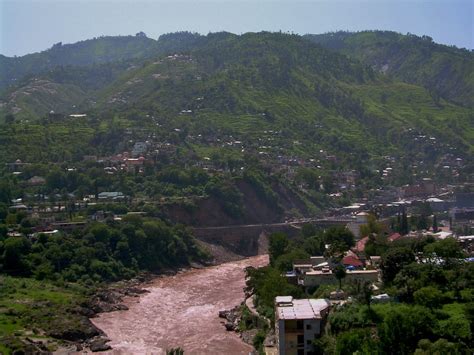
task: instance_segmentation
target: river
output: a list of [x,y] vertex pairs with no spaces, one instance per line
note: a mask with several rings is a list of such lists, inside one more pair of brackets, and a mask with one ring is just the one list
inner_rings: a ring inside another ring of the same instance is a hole
[[248,354],[253,347],[244,343],[235,332],[227,332],[218,316],[219,310],[229,309],[241,303],[244,299],[244,269],[248,266],[260,267],[268,264],[268,255],[261,255],[202,269],[194,269],[182,272],[176,275],[157,278],[143,287],[151,292],[142,295],[138,298],[126,298],[124,302],[130,310],[99,314],[96,318],[91,319],[94,324],[105,332],[113,349],[109,354],[165,354],[167,349],[178,347],[184,348],[185,354]]

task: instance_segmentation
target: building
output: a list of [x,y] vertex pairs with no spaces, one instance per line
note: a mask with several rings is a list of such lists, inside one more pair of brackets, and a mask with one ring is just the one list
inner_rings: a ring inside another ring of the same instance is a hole
[[[315,270],[306,272],[302,278],[300,279],[300,283],[305,287],[313,287],[323,285],[333,284],[337,284],[338,281],[334,273],[328,268],[320,270]],[[346,275],[343,280],[343,282],[352,282],[356,281],[369,282],[378,282],[379,278],[379,270],[346,270]]]
[[349,229],[354,235],[357,240],[361,238],[360,229],[361,226],[367,224],[368,222],[368,218],[369,214],[366,212],[359,212],[358,214],[357,212],[355,220],[347,224],[347,229]]
[[133,158],[139,157],[147,152],[148,146],[147,142],[136,142],[133,147],[132,150],[131,154]]
[[126,198],[126,196],[121,192],[102,192],[98,194],[98,199],[101,200],[121,200]]
[[32,186],[38,186],[45,185],[46,183],[46,179],[42,177],[38,176],[34,176],[27,180],[27,185]]
[[353,250],[356,254],[363,254],[365,251],[366,244],[368,243],[370,237],[366,236],[356,242],[356,244]]
[[460,208],[474,208],[474,192],[470,192],[472,193],[456,193],[455,196],[455,207]]
[[390,235],[387,239],[389,242],[393,242],[403,237],[399,234],[401,233],[394,233]]
[[330,302],[325,299],[294,299],[290,296],[279,296],[275,298],[276,305],[275,328],[277,353],[281,355],[306,355],[312,353],[313,349],[313,340],[321,335],[324,328],[325,322],[330,309]]
[[399,194],[401,198],[405,198],[423,196],[428,196],[433,195],[436,191],[436,187],[433,181],[428,178],[424,178],[421,183],[414,185],[407,185],[401,188]]
[[128,158],[124,159],[125,168],[127,172],[132,173],[138,173],[142,171],[143,171],[144,161],[145,163],[145,159],[142,155],[138,158]]

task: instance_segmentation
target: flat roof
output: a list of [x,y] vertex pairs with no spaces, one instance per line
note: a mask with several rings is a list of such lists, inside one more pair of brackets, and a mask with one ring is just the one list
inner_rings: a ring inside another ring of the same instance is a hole
[[[377,273],[380,271],[376,270],[346,270],[346,274],[348,275],[353,274],[368,274]],[[331,275],[334,273],[331,271],[325,271],[317,270],[313,270],[305,273],[305,275]]]
[[282,303],[292,303],[293,299],[293,297],[291,296],[277,296],[275,300],[275,301],[277,304]]
[[278,306],[277,311],[278,319],[290,320],[317,319],[322,319],[321,312],[330,307],[329,301],[325,299],[294,299],[290,305],[284,306]]
[[311,263],[296,263],[292,265],[294,266],[292,267],[308,267],[310,268],[314,265]]

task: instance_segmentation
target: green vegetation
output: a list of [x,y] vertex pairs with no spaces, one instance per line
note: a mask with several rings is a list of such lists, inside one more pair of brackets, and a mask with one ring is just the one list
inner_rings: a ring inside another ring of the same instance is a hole
[[[212,33],[206,36],[184,32],[162,36],[156,41],[145,36],[103,37],[68,45],[57,44],[47,51],[18,58],[0,57],[0,85],[3,89],[0,116],[0,272],[7,287],[0,290],[0,329],[7,338],[35,326],[40,337],[58,316],[73,324],[78,318],[64,316],[88,294],[82,288],[129,278],[143,271],[157,272],[206,259],[206,254],[198,247],[187,228],[167,221],[170,210],[191,225],[277,222],[315,213],[326,207],[345,204],[385,187],[399,187],[429,176],[439,183],[468,181],[472,176],[474,144],[472,52],[434,44],[431,39],[385,32],[340,33],[305,37],[279,33]],[[429,238],[388,243],[385,233],[388,229],[373,218],[360,231],[369,237],[366,255],[382,255],[383,288],[396,302],[371,305],[372,290],[365,284],[347,285],[341,260],[345,252],[354,245],[354,235],[341,227],[320,231],[305,225],[299,238],[290,242],[282,233],[270,237],[270,267],[247,270],[247,294],[254,294],[256,306],[261,315],[273,320],[274,296],[286,294],[302,298],[304,291],[280,275],[291,269],[294,260],[325,254],[334,265],[340,285],[355,301],[330,315],[328,333],[314,344],[323,353],[472,353],[472,265],[460,261],[464,256],[454,240],[435,241]],[[391,223],[391,229],[402,233],[438,224],[429,207],[421,205],[419,215],[408,217],[405,211]],[[102,222],[89,223],[82,232],[41,234],[45,220],[79,222],[103,218]],[[133,151],[135,143],[146,144],[145,159],[135,165],[117,154]],[[242,326],[261,328],[254,340],[260,351],[267,329],[247,315]],[[446,173],[440,168],[446,158],[461,160],[460,168]],[[123,192],[121,200],[100,201],[100,192]],[[324,296],[334,290],[329,287],[306,291],[309,295]],[[341,182],[336,180],[343,175],[352,177]],[[54,306],[59,313],[46,314]],[[390,166],[391,175],[382,173]]]
[[[17,341],[27,336],[34,339],[41,339],[50,338],[53,333],[58,333],[62,330],[72,329],[81,330],[81,319],[77,312],[78,307],[84,302],[91,290],[78,284],[64,284],[60,286],[49,281],[44,280],[38,281],[31,278],[19,278],[1,275],[0,280],[0,345],[0,350],[5,354],[18,350],[25,350],[24,344]],[[50,343],[51,348],[45,350],[53,350],[60,342]]]
[[[324,334],[313,342],[316,352],[323,354],[346,354],[350,353],[377,354],[414,354],[449,353],[461,354],[472,352],[473,300],[474,281],[473,277],[474,265],[464,260],[465,256],[457,241],[451,238],[436,241],[432,238],[402,239],[386,244],[382,252],[381,270],[383,282],[377,292],[390,294],[391,300],[381,304],[372,298],[374,291],[369,283],[341,283],[345,275],[345,269],[337,263],[343,252],[353,245],[350,235],[342,229],[333,228],[321,233],[308,225],[303,228],[301,238],[291,242],[282,234],[271,235],[269,253],[272,266],[256,270],[251,268],[247,272],[247,292],[255,294],[255,303],[260,313],[272,318],[274,313],[274,300],[276,296],[289,295],[296,297],[327,297],[338,287],[331,285],[321,286],[316,289],[303,289],[287,282],[280,272],[291,268],[291,263],[303,256],[294,254],[296,250],[308,245],[308,240],[319,240],[322,245],[331,243],[340,247],[331,247],[325,251],[335,265],[333,269],[339,282],[339,287],[353,299],[340,306],[334,306],[329,316]],[[380,223],[372,217],[364,228],[376,235],[374,244],[386,237]],[[280,270],[276,268],[284,265]]]
[[399,80],[424,86],[428,89],[435,100],[439,100],[440,96],[455,102],[472,107],[474,103],[472,94],[474,90],[474,61],[472,53],[468,50],[434,43],[432,38],[425,36],[419,37],[411,34],[403,35],[395,32],[383,31],[362,31],[360,32],[338,32],[319,35],[307,35],[306,38],[325,47],[342,53],[354,58],[358,59]]
[[88,283],[107,281],[116,281],[124,278],[128,278],[143,270],[157,272],[167,268],[172,268],[189,264],[190,261],[197,261],[205,259],[206,255],[197,246],[188,231],[183,226],[170,226],[161,221],[153,220],[144,220],[138,215],[131,215],[124,218],[123,223],[111,222],[107,225],[101,224],[93,224],[82,233],[77,233],[70,235],[57,234],[49,236],[41,233],[33,241],[24,237],[3,238],[0,248],[2,271],[12,275],[32,276],[39,280],[46,279]]
[[[184,226],[168,224],[156,218],[143,218],[139,215],[133,214],[125,216],[120,222],[110,219],[105,223],[92,223],[84,231],[76,230],[70,234],[58,233],[51,235],[40,233],[30,234],[32,221],[23,213],[1,215],[2,222],[9,224],[22,223],[21,231],[27,236],[6,236],[7,229],[1,229],[0,237],[0,343],[4,344],[2,350],[7,354],[16,350],[30,351],[25,342],[20,341],[28,337],[48,339],[48,346],[53,350],[64,341],[84,341],[100,333],[90,324],[87,317],[91,311],[83,308],[93,293],[108,283],[130,278],[145,271],[159,272],[189,265],[190,262],[206,262],[209,255],[199,247],[190,233]],[[118,205],[113,205],[116,210],[124,209]]]

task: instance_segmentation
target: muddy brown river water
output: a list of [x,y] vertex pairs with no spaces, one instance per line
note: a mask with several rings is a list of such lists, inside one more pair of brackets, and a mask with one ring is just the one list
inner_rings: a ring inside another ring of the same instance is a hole
[[150,292],[139,297],[124,299],[129,310],[102,314],[92,319],[93,323],[105,332],[113,349],[109,354],[165,354],[167,349],[178,347],[184,348],[185,354],[248,354],[252,347],[244,343],[235,332],[227,332],[218,316],[219,310],[229,309],[241,303],[244,299],[243,288],[245,284],[244,269],[248,266],[265,266],[268,262],[268,256],[263,255],[202,269],[194,269],[171,276],[158,278],[145,286]]

